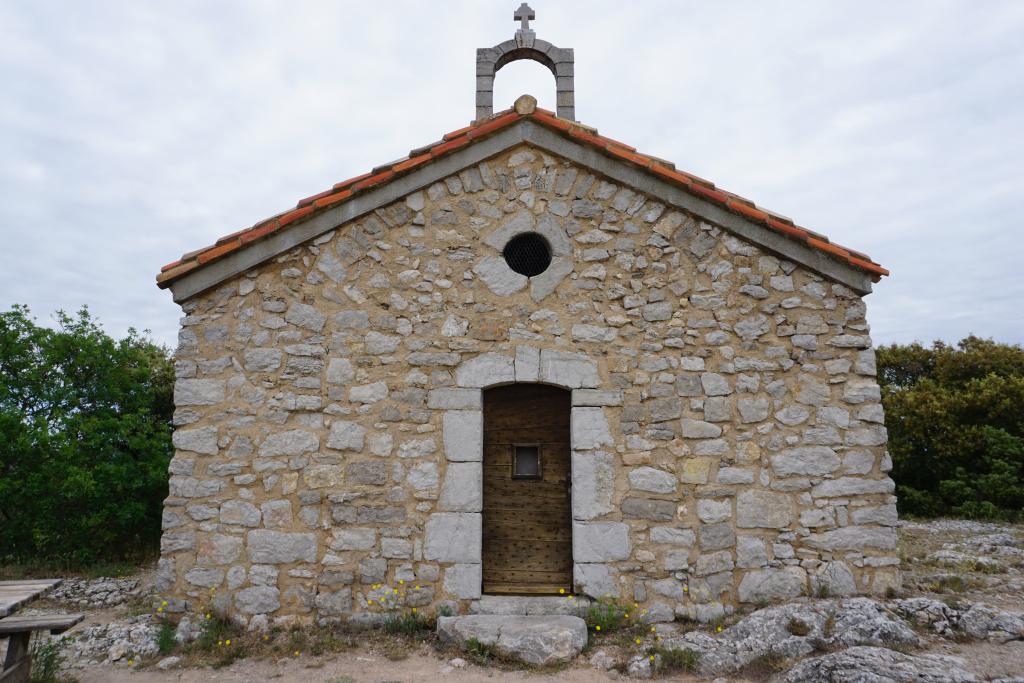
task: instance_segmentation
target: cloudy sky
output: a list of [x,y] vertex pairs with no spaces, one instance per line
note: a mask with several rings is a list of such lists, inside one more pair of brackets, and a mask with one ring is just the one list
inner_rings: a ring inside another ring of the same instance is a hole
[[[296,200],[399,156],[469,122],[474,106],[474,50],[513,36],[515,0],[422,2],[204,1],[5,0],[0,9],[0,309],[26,302],[44,324],[56,310],[88,305],[118,337],[131,325],[169,344],[175,339],[180,309],[153,282],[160,265],[294,204]],[[958,339],[970,333],[1024,343],[1024,39],[1024,2],[911,0],[656,2],[533,0],[538,37],[576,50],[577,118],[609,136],[623,140],[869,254],[893,271],[868,299],[875,342]],[[526,91],[553,110],[554,81],[541,65],[518,61],[499,72],[495,108],[505,108]]]

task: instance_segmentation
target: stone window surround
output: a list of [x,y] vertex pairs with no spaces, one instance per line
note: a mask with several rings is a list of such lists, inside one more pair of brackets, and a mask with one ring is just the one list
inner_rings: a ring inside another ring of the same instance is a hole
[[[495,294],[502,296],[513,294],[529,285],[531,298],[538,303],[554,291],[561,282],[574,268],[572,244],[566,232],[552,214],[546,213],[536,216],[527,210],[522,210],[482,239],[482,243],[496,250],[498,256],[486,256],[477,262],[473,270],[486,286]],[[505,247],[514,237],[530,233],[538,234],[548,243],[552,256],[550,263],[544,271],[531,278],[511,270],[501,253]]]
[[[614,441],[602,408],[622,404],[622,392],[617,390],[601,390],[596,363],[583,353],[517,346],[514,357],[496,352],[482,354],[456,367],[456,387],[437,390],[437,400],[445,406],[442,421],[442,438],[447,462],[446,481],[454,465],[458,469],[473,468],[469,477],[464,471],[452,477],[459,487],[476,487],[458,498],[475,501],[471,509],[446,510],[443,504],[428,518],[425,558],[446,564],[444,580],[445,591],[460,599],[479,599],[482,593],[483,421],[482,401],[484,389],[516,383],[536,383],[552,385],[571,391],[571,477],[575,484],[583,459],[593,457],[606,464],[609,454],[598,449],[612,446]],[[575,485],[571,488],[573,575],[574,586],[585,595],[596,598],[619,594],[613,568],[607,563],[628,559],[630,555],[629,526],[621,522],[596,522],[590,520],[611,509],[610,499],[601,504],[599,486]]]

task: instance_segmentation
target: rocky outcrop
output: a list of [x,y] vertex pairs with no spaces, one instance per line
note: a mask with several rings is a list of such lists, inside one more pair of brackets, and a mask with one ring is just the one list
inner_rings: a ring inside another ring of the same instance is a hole
[[809,659],[799,663],[790,670],[773,679],[782,683],[819,683],[826,681],[833,683],[974,683],[979,679],[961,668],[962,662],[954,658],[931,655],[909,655],[881,647],[859,646]]

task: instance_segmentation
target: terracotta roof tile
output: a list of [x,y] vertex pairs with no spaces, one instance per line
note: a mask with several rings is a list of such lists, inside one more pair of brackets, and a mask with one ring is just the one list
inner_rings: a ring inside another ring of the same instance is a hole
[[635,148],[613,139],[599,135],[596,130],[579,123],[558,118],[552,111],[536,108],[531,114],[521,115],[512,109],[497,114],[488,119],[446,134],[439,141],[411,151],[408,157],[383,165],[371,171],[338,183],[329,189],[300,200],[294,209],[221,238],[213,246],[188,253],[178,260],[163,266],[157,280],[160,287],[167,287],[175,280],[197,268],[213,261],[327,207],[340,203],[361,192],[380,185],[490,134],[498,131],[521,119],[528,118],[546,127],[597,149],[609,155],[645,169],[666,181],[676,184],[706,200],[714,202],[747,219],[765,226],[870,274],[876,280],[890,274],[888,270],[871,260],[867,255],[832,243],[823,235],[796,225],[789,219],[757,206],[745,198],[724,191],[705,179],[676,169],[671,162],[637,152]]

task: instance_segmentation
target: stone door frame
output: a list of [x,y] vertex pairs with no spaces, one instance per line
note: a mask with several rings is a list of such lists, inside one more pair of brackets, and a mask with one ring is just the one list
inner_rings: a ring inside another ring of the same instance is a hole
[[619,593],[612,562],[630,558],[629,526],[623,523],[591,521],[613,510],[614,455],[610,450],[615,443],[603,408],[622,404],[622,391],[602,389],[597,365],[586,353],[518,346],[511,353],[490,352],[481,354],[455,367],[455,387],[431,390],[427,405],[442,410],[442,436],[447,465],[437,511],[427,519],[423,558],[444,565],[444,590],[458,599],[479,599],[482,593],[483,424],[483,391],[488,388],[517,383],[547,384],[571,391],[571,490],[573,581],[578,592],[595,598]]

